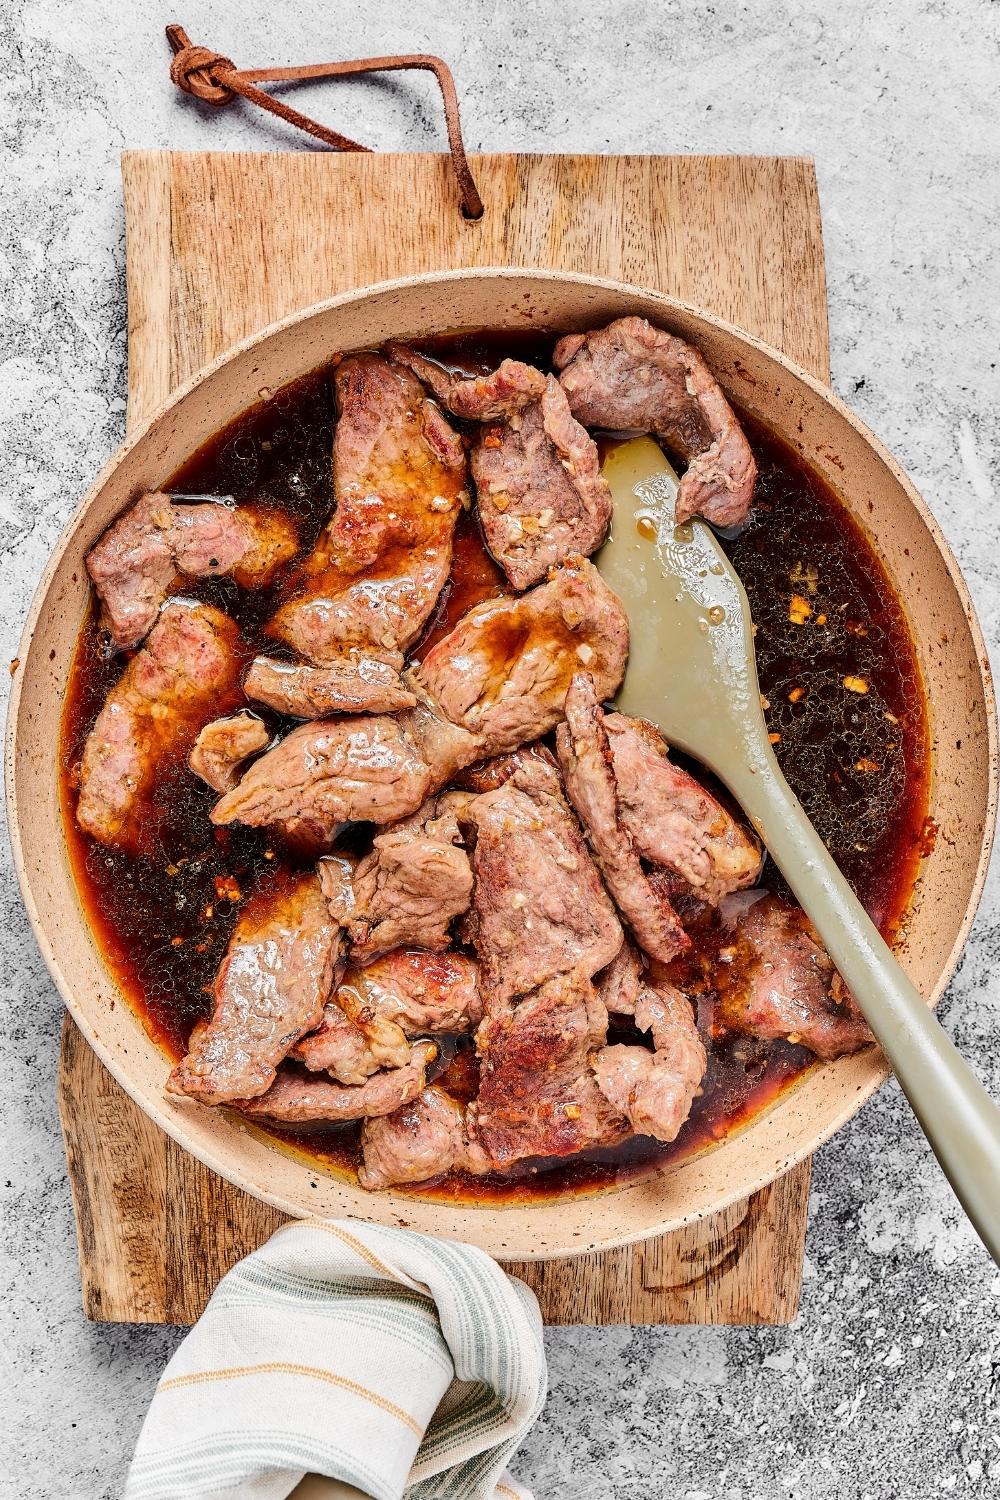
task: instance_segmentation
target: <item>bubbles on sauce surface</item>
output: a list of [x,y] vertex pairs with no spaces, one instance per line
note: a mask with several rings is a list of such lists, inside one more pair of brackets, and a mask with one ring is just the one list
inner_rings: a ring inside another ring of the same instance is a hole
[[[927,732],[919,673],[903,613],[869,544],[831,493],[766,431],[746,422],[760,473],[754,512],[740,535],[721,541],[746,586],[755,625],[759,677],[772,741],[784,771],[835,857],[876,919],[889,928],[905,909],[920,856],[927,797]],[[62,728],[63,794],[67,837],[77,882],[100,946],[125,993],[160,1044],[178,1057],[195,1020],[209,1012],[212,983],[242,904],[304,858],[265,830],[213,828],[207,816],[216,796],[177,764],[156,790],[158,845],[149,856],[129,856],[93,843],[76,828],[74,778],[87,733],[126,659],[109,653],[92,611],[78,643]],[[512,1180],[450,1178],[412,1191],[457,1200],[523,1201],[600,1188],[654,1164],[689,1155],[748,1121],[812,1062],[811,1053],[786,1043],[713,1035],[713,999],[699,996],[699,1022],[710,1053],[704,1088],[676,1142],[668,1147],[644,1138],[562,1163],[527,1163]],[[301,530],[300,558],[308,554],[330,512],[333,415],[329,373],[321,371],[271,395],[197,452],[166,487],[182,494],[214,494],[273,505],[293,515]],[[462,514],[456,534],[452,575],[412,657],[420,658],[473,605],[510,590],[484,547],[473,514]],[[184,591],[219,605],[236,619],[250,654],[283,654],[262,632],[296,563],[274,585],[255,591],[239,590],[230,579],[199,580]],[[522,339],[487,335],[429,341],[421,347],[445,364],[472,373],[488,371],[506,355],[547,367],[552,341],[533,334]],[[357,1158],[357,1125],[309,1135],[272,1132],[314,1162],[348,1174]],[[443,1081],[463,1100],[476,1094],[477,1065],[471,1038],[459,1038],[445,1049]],[[253,705],[274,732],[284,732],[293,722]],[[612,1040],[636,1040],[636,1033],[613,1017]],[[766,865],[763,883],[782,891],[780,876]],[[360,849],[371,831],[360,825],[351,836]],[[708,933],[695,936],[696,949],[713,941]]]

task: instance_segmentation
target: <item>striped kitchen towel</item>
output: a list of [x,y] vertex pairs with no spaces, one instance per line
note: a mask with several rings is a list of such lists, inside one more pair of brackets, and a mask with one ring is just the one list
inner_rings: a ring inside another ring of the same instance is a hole
[[287,1224],[222,1279],[202,1317],[164,1370],[141,1432],[125,1490],[126,1500],[282,1500],[308,1473],[338,1479],[379,1500],[513,1500],[532,1500],[506,1473],[506,1464],[539,1414],[545,1398],[546,1370],[539,1311],[532,1293],[478,1249],[396,1229],[349,1221],[306,1220]]

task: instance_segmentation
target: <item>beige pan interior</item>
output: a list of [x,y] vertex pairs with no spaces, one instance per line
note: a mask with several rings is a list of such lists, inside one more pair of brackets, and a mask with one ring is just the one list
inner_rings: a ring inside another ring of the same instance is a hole
[[933,519],[895,462],[849,411],[816,381],[749,336],[668,297],[595,279],[553,273],[478,270],[408,279],[336,298],[274,327],[215,363],[181,391],[112,461],[75,513],[39,585],[22,640],[7,729],[7,788],[15,859],[29,915],[47,964],[75,1020],[122,1086],[178,1142],[230,1181],[292,1214],[353,1215],[471,1241],[498,1256],[523,1260],[609,1247],[675,1228],[756,1190],[809,1153],[853,1114],[885,1076],[880,1056],[871,1051],[814,1070],[750,1127],[680,1166],[660,1170],[603,1193],[509,1208],[438,1203],[403,1193],[370,1194],[283,1151],[227,1114],[164,1097],[168,1061],[148,1037],[110,977],[80,909],[65,849],[57,793],[58,726],[72,652],[88,598],[84,555],[111,520],[143,491],[157,488],[204,441],[269,390],[317,367],[335,353],[399,338],[480,328],[583,329],[629,312],[644,315],[697,344],[729,394],[809,459],[869,533],[908,610],[928,690],[935,763],[931,810],[940,832],[922,871],[900,957],[925,996],[935,1001],[953,971],[979,900],[994,829],[996,798],[995,712],[984,645],[963,580]]

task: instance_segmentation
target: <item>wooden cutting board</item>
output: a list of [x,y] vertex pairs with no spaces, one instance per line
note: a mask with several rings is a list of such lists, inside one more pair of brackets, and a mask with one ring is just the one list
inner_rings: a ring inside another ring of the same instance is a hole
[[[286,314],[350,288],[409,273],[477,265],[546,267],[591,273],[661,289],[732,321],[772,343],[824,380],[828,378],[828,337],[820,213],[812,164],[797,158],[491,155],[473,159],[486,210],[482,221],[469,223],[460,215],[447,157],[432,155],[243,154],[136,152],[123,156],[127,243],[130,431],[142,424],[178,384],[237,341]],[[108,1074],[67,1017],[63,1031],[59,1100],[77,1220],[84,1309],[90,1319],[184,1324],[196,1319],[221,1275],[281,1223],[282,1215],[228,1185],[182,1150],[146,1118]],[[785,1323],[795,1317],[800,1287],[809,1177],[807,1162],[770,1188],[688,1229],[622,1250],[512,1268],[536,1289],[547,1322],[560,1324]]]

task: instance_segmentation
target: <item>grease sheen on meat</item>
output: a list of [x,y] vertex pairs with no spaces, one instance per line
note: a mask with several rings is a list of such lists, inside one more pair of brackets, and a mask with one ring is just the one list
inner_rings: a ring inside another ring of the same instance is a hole
[[175,757],[187,753],[204,725],[237,697],[239,664],[236,653],[237,631],[231,620],[212,606],[174,599],[164,607],[145,644],[129,662],[117,684],[111,690],[86,741],[82,757],[76,817],[80,827],[100,842],[139,852],[149,846],[156,830],[149,801],[157,778]]
[[343,358],[333,374],[338,412],[333,457],[335,512],[303,570],[295,592],[276,612],[269,630],[309,661],[326,664],[355,646],[401,652],[418,637],[450,572],[454,528],[466,489],[466,462],[462,443],[412,373],[376,354],[365,353]]
[[332,921],[316,875],[308,871],[254,900],[242,913],[215,982],[213,1015],[193,1028],[186,1057],[172,1071],[167,1090],[215,1105],[263,1094],[274,1081],[276,1070],[298,1038],[318,1025],[333,982],[340,945],[340,930]]

